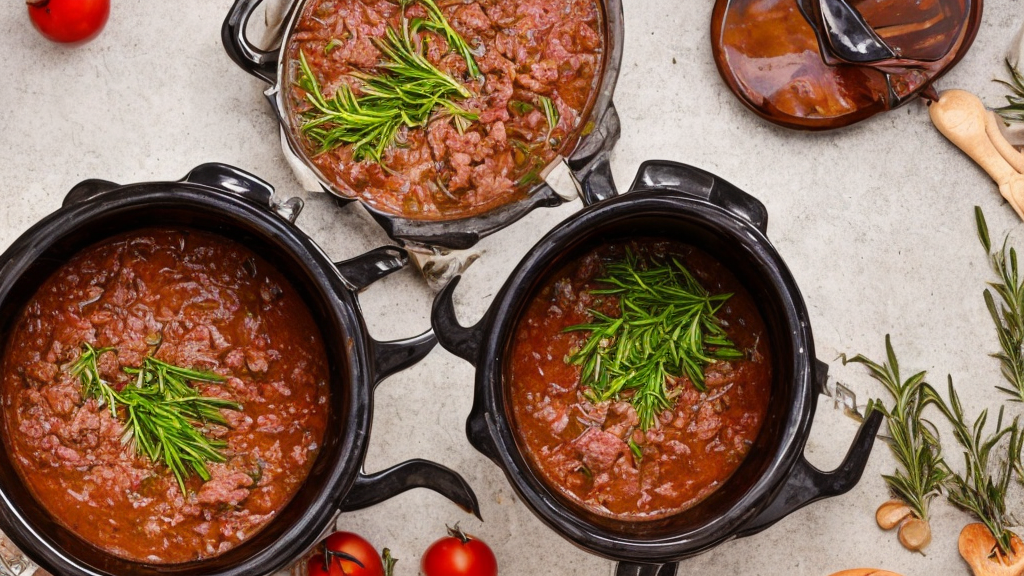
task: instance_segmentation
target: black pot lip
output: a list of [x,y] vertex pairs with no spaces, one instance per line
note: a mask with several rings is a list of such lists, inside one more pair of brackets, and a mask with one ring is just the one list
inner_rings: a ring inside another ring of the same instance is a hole
[[[330,182],[311,161],[296,138],[288,119],[284,80],[287,76],[287,47],[304,7],[309,0],[292,0],[282,26],[282,41],[277,53],[277,79],[264,93],[275,111],[284,141],[297,160],[315,176],[322,190],[343,202],[358,202],[393,239],[454,249],[469,249],[483,237],[507,227],[537,207],[558,205],[564,202],[545,182],[538,184],[517,200],[499,205],[481,214],[451,219],[413,219],[381,210],[357,197],[348,196]],[[587,117],[587,121],[598,124],[609,114],[615,115],[616,131],[618,122],[612,99],[621,68],[625,37],[622,0],[596,0],[600,4],[606,24],[605,65],[598,85],[596,97]],[[618,133],[607,135],[595,130],[587,134],[581,134],[569,156],[557,156],[547,168],[564,159],[574,171],[589,172],[593,167],[589,165],[602,148],[610,148],[618,138]],[[602,140],[608,136],[612,141],[606,144]]]
[[[497,463],[518,495],[543,522],[581,548],[613,560],[647,563],[676,561],[695,555],[732,538],[769,503],[784,485],[789,474],[801,456],[810,430],[815,407],[812,369],[815,356],[807,310],[795,281],[778,252],[763,233],[747,221],[708,201],[667,189],[650,189],[636,191],[590,206],[558,225],[531,249],[510,275],[496,297],[482,323],[484,338],[477,361],[476,380],[477,398],[474,408],[483,412],[469,417],[483,417],[496,450]],[[518,319],[514,312],[530,292],[534,280],[571,245],[580,240],[593,225],[648,216],[687,216],[694,224],[716,227],[730,234],[771,270],[771,280],[787,303],[786,319],[793,339],[794,350],[803,351],[793,359],[794,377],[797,381],[791,410],[783,426],[783,441],[764,474],[726,514],[711,521],[695,532],[658,538],[630,537],[608,533],[585,521],[557,500],[554,495],[529,469],[517,447],[511,424],[504,416],[502,395],[504,346]]]
[[[120,186],[83,201],[61,207],[29,228],[0,256],[0,307],[4,304],[15,282],[35,260],[66,234],[90,225],[98,217],[122,211],[168,208],[215,211],[239,223],[247,223],[297,260],[315,284],[332,316],[329,321],[340,323],[348,337],[345,342],[326,342],[329,355],[341,354],[348,357],[347,413],[342,416],[347,424],[345,430],[326,430],[328,434],[342,434],[334,461],[321,484],[317,486],[319,494],[300,521],[287,528],[272,544],[224,569],[213,571],[206,567],[211,561],[159,565],[131,562],[110,555],[114,563],[130,565],[137,574],[204,574],[208,576],[253,576],[273,573],[314,543],[335,513],[355,481],[365,453],[372,414],[371,396],[373,372],[369,358],[369,337],[351,288],[319,246],[296,226],[253,201],[234,194],[187,182],[149,182]],[[100,576],[114,573],[87,564],[67,555],[15,506],[5,487],[0,486],[0,528],[27,555],[41,565],[62,574]],[[246,542],[210,560],[220,560],[245,547]]]

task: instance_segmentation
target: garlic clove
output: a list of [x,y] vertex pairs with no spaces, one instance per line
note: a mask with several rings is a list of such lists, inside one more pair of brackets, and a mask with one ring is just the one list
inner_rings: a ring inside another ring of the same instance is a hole
[[897,526],[905,519],[913,514],[911,508],[903,502],[898,500],[891,500],[882,504],[876,511],[876,521],[880,528],[884,530],[890,530]]

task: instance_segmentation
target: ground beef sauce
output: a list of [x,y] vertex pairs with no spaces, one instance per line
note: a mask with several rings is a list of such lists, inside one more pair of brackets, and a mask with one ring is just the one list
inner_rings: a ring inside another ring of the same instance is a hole
[[[98,547],[124,558],[151,563],[175,563],[211,557],[230,549],[259,530],[290,500],[308,473],[321,445],[328,414],[328,370],[324,345],[308,309],[288,282],[262,258],[235,242],[205,232],[153,229],[120,236],[83,250],[53,274],[28,303],[7,342],[3,357],[2,382],[4,440],[20,475],[44,507],[63,525]],[[205,483],[193,475],[187,485],[191,494],[184,499],[171,472],[121,445],[122,423],[92,399],[82,400],[81,382],[66,369],[80,354],[81,342],[117,350],[100,356],[99,373],[118,390],[129,382],[121,367],[138,367],[148,354],[179,366],[216,372],[227,379],[222,383],[192,383],[202,395],[239,401],[242,411],[221,410],[232,426],[208,426],[208,434],[228,441],[227,463],[207,465],[213,479]]]
[[[771,366],[764,324],[750,295],[725,267],[701,250],[680,243],[651,239],[628,243],[633,253],[662,262],[670,254],[684,264],[711,294],[733,293],[717,314],[732,342],[747,355],[743,360],[711,363],[705,369],[707,391],[701,394],[685,376],[668,383],[669,389],[682,388],[676,407],[661,414],[656,424],[645,432],[640,429],[635,409],[625,398],[594,404],[585,397],[580,385],[580,366],[566,363],[566,359],[584,343],[590,332],[562,332],[566,327],[591,321],[590,308],[614,317],[620,316],[617,297],[593,295],[588,291],[602,286],[603,262],[623,257],[625,245],[601,246],[547,278],[517,325],[512,346],[512,359],[507,369],[517,441],[540,476],[562,494],[596,513],[625,520],[654,519],[688,509],[717,489],[736,469],[750,449],[766,415],[771,385]],[[627,443],[631,439],[644,450],[639,466]]]
[[[538,180],[532,176],[557,155],[571,150],[580,136],[594,127],[583,120],[594,96],[602,68],[603,37],[600,6],[593,0],[522,0],[436,1],[450,24],[477,53],[476,60],[484,81],[469,79],[463,58],[448,49],[445,39],[432,32],[420,32],[428,39],[426,57],[441,70],[464,84],[475,96],[460,102],[462,107],[479,113],[479,119],[460,135],[449,118],[436,115],[427,127],[399,134],[400,146],[392,147],[382,166],[372,161],[353,162],[350,146],[317,155],[317,148],[300,134],[301,112],[309,107],[303,91],[295,86],[300,50],[304,53],[326,96],[332,96],[342,83],[348,83],[358,95],[358,83],[349,75],[354,71],[376,72],[381,55],[370,39],[383,37],[387,26],[399,29],[400,7],[394,0],[309,0],[287,47],[291,127],[322,174],[345,194],[363,200],[382,211],[416,219],[450,219],[477,214],[521,197]],[[547,120],[538,103],[538,95],[550,98],[559,112],[560,120],[549,136]],[[424,17],[424,7],[412,1],[406,12],[410,18]],[[519,102],[534,106],[528,112]]]

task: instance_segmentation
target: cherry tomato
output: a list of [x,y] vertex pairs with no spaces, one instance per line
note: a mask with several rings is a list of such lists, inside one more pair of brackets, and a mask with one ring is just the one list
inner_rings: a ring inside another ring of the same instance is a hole
[[47,38],[55,42],[64,43],[86,42],[94,37],[102,30],[109,16],[110,0],[26,0],[30,17],[37,30]]
[[[374,547],[362,537],[350,532],[334,532],[325,539],[318,547],[319,553],[311,557],[306,565],[309,576],[385,576],[382,559]],[[329,558],[329,564],[324,561]]]
[[496,559],[490,548],[482,541],[467,535],[456,526],[448,529],[449,536],[443,537],[432,544],[423,555],[421,563],[421,571],[424,576],[497,576],[498,572]]

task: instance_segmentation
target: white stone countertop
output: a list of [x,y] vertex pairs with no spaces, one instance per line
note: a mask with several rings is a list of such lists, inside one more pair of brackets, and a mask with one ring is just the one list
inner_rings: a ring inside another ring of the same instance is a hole
[[[793,272],[809,308],[819,358],[831,364],[831,375],[857,392],[862,402],[883,392],[862,367],[841,365],[839,354],[861,352],[879,360],[884,357],[884,334],[891,333],[904,370],[926,370],[942,391],[951,373],[969,415],[1003,404],[998,363],[988,355],[999,348],[981,293],[991,275],[974,229],[973,205],[983,206],[996,244],[1009,231],[1013,243],[1024,248],[1024,228],[986,175],[932,128],[922,101],[843,130],[824,133],[802,133],[778,128],[755,117],[730,93],[716,71],[709,45],[710,0],[625,0],[626,46],[615,101],[622,120],[622,137],[611,158],[616,181],[626,187],[643,159],[675,159],[714,172],[762,200],[770,215],[768,235]],[[265,86],[232,63],[222,48],[219,29],[232,0],[115,1],[106,30],[91,43],[71,49],[49,43],[32,29],[21,0],[7,0],[0,9],[0,187],[0,251],[59,205],[66,192],[82,179],[97,178],[123,183],[179,179],[197,164],[218,160],[252,172],[274,184],[281,196],[303,196],[307,205],[297,223],[337,261],[389,242],[383,232],[355,206],[341,208],[325,196],[302,192],[282,155],[276,122],[261,93]],[[510,576],[605,576],[613,563],[575,547],[543,525],[515,496],[500,469],[469,446],[463,430],[472,399],[473,367],[438,347],[421,363],[389,379],[377,391],[366,471],[377,471],[414,456],[428,458],[460,471],[474,488],[482,506],[482,523],[432,492],[417,489],[366,510],[341,516],[339,525],[395,552],[398,576],[416,575],[420,554],[455,521],[488,542],[496,552],[502,574]],[[908,576],[969,575],[956,550],[957,535],[969,517],[938,498],[933,505],[933,540],[925,556],[908,552],[874,524],[874,510],[888,495],[880,474],[893,471],[894,460],[880,441],[858,486],[848,494],[807,506],[757,536],[732,541],[680,564],[678,575],[824,575],[854,567],[883,567]],[[483,257],[467,271],[455,301],[463,323],[475,323],[518,260],[546,231],[581,207],[578,202],[540,211],[478,244]],[[1022,0],[988,0],[975,45],[959,65],[936,85],[969,89],[990,105],[1000,105],[1003,53],[1024,19]],[[373,286],[360,297],[372,334],[381,340],[408,336],[428,328],[432,292],[408,269]],[[806,449],[810,462],[831,470],[843,457],[857,426],[822,399]],[[1016,488],[1008,502],[1024,518],[1024,501]],[[946,449],[957,466],[960,456],[947,433]],[[1020,404],[1005,403],[1010,415],[1024,413]]]

